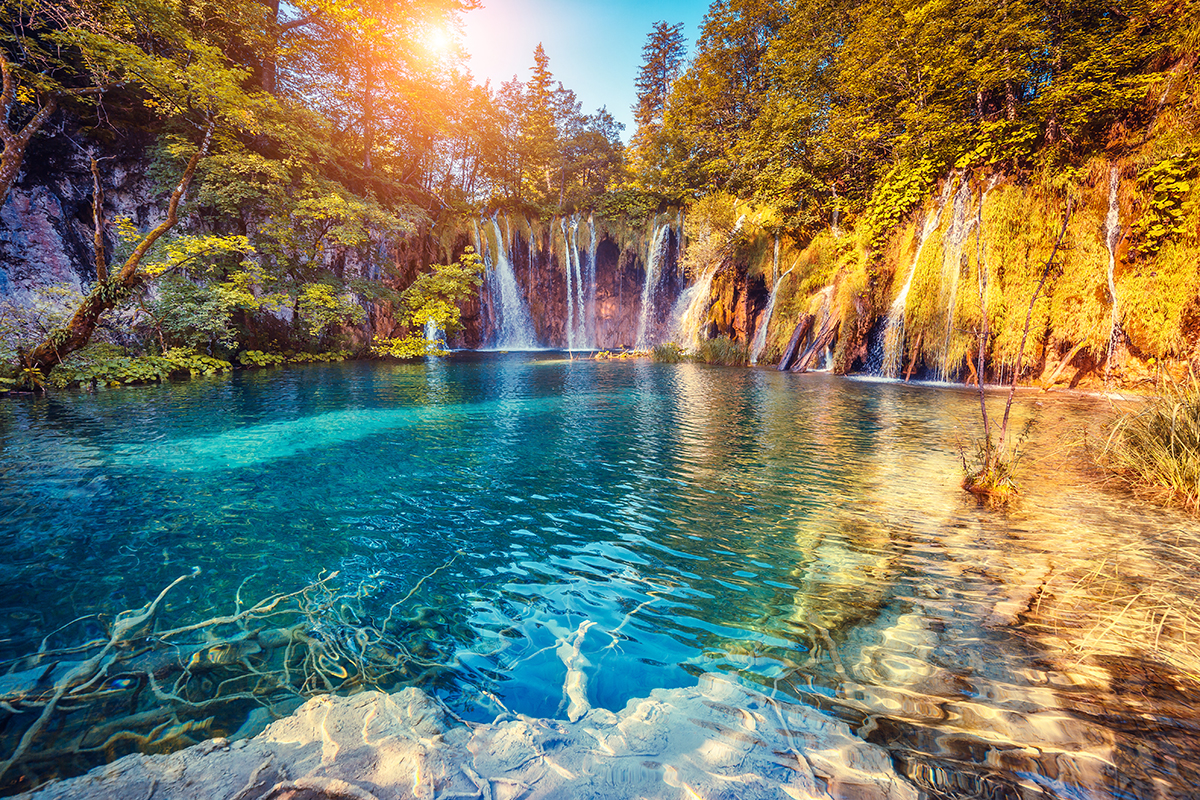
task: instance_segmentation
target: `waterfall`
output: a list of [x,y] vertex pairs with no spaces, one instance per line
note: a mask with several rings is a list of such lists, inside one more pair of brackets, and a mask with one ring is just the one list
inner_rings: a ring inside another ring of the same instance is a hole
[[571,250],[566,217],[562,217],[559,225],[563,240],[562,260],[566,275],[566,316],[565,332],[567,350],[576,350],[574,315],[575,309],[574,293],[572,284],[575,271],[571,259]]
[[651,346],[648,336],[648,330],[654,311],[654,298],[656,286],[659,281],[662,265],[665,260],[669,242],[670,224],[666,222],[657,222],[647,251],[645,279],[641,299],[641,305],[636,334],[636,348],[640,350]]
[[780,277],[778,269],[779,265],[781,244],[781,238],[777,233],[774,239],[774,246],[772,266],[772,285],[776,285]]
[[574,271],[574,282],[575,290],[574,305],[576,310],[575,317],[575,327],[573,331],[574,347],[579,348],[587,347],[585,299],[583,283],[583,272],[578,244],[578,220],[577,216],[572,216],[569,227],[570,233],[569,248]]
[[[750,364],[755,366],[758,358],[765,346],[769,323],[772,318],[778,292],[784,278],[794,269],[794,265],[776,280],[770,294],[768,303],[764,312],[762,320],[755,333],[751,349]],[[776,258],[778,255],[778,239],[776,239]]]
[[424,328],[424,334],[427,344],[427,349],[444,349],[445,345],[442,332],[436,321],[431,318],[426,320]]
[[960,278],[963,246],[975,223],[975,216],[971,212],[971,185],[969,180],[963,179],[954,197],[951,222],[943,237],[943,249],[942,280],[943,294],[946,298],[946,317],[945,334],[937,372],[939,380],[948,381],[953,377],[950,350],[953,333]]
[[590,236],[589,257],[587,271],[587,289],[586,293],[587,311],[585,331],[586,335],[586,346],[590,349],[597,348],[596,333],[596,300],[597,288],[596,284],[597,270],[596,264],[597,240],[594,217],[589,213],[588,224]]
[[686,351],[698,351],[700,344],[700,331],[704,317],[711,306],[711,296],[712,284],[720,262],[707,269],[700,279],[681,294],[676,303],[672,314],[673,328],[676,340]]
[[1118,198],[1119,180],[1119,169],[1115,165],[1110,168],[1109,207],[1105,222],[1105,241],[1108,252],[1108,264],[1107,279],[1111,305],[1111,325],[1108,352],[1106,360],[1106,372],[1111,368],[1112,356],[1120,335],[1119,309],[1115,284],[1116,249],[1121,237],[1120,211]]
[[487,270],[485,285],[488,292],[491,310],[496,317],[493,346],[498,349],[536,349],[538,345],[529,310],[518,286],[510,259],[508,242],[503,233],[497,217],[492,217],[490,221],[496,244],[494,248],[489,247],[485,259]]
[[[584,286],[585,278],[578,243],[579,219],[573,215],[570,219],[564,217],[559,221],[563,240],[563,262],[566,274],[567,314],[565,335],[568,350],[592,348],[589,332],[589,319],[594,319],[594,267],[588,270],[590,287],[586,290]],[[590,308],[586,305],[589,295],[593,302]],[[590,326],[594,332],[594,320]]]
[[920,258],[924,246],[929,236],[939,227],[942,212],[949,201],[953,183],[953,177],[948,175],[938,205],[930,217],[926,219],[918,241],[918,246],[904,285],[892,304],[887,317],[884,340],[883,376],[893,379],[899,375],[903,354],[905,309],[907,298]]

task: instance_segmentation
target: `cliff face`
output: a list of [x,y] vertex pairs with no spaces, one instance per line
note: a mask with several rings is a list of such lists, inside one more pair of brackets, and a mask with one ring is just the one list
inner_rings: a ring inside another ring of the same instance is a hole
[[[324,255],[329,272],[342,280],[378,276],[400,291],[431,263],[456,258],[468,244],[482,252],[488,273],[477,298],[463,304],[463,330],[449,342],[455,347],[613,349],[725,336],[753,349],[760,363],[777,362],[799,324],[812,326],[799,344],[810,343],[826,320],[838,326],[826,364],[840,372],[963,381],[975,380],[976,336],[987,322],[986,378],[995,380],[1015,368],[1028,305],[1061,230],[1064,238],[1033,310],[1022,379],[1069,385],[1131,385],[1158,380],[1200,354],[1200,209],[1195,186],[1170,199],[1185,214],[1175,230],[1156,234],[1151,209],[1163,202],[1135,164],[1096,161],[1076,181],[1073,214],[1063,229],[1065,195],[1056,190],[997,177],[949,173],[884,241],[869,249],[853,230],[796,241],[778,233],[767,211],[748,209],[737,247],[706,281],[682,271],[683,216],[672,211],[634,227],[581,215],[541,219],[512,214],[439,221],[408,236],[375,244],[372,251],[331,247]],[[81,293],[93,279],[91,168],[84,153],[50,149],[44,144],[0,211],[0,299],[30,306],[48,286]],[[127,216],[145,229],[161,215],[143,151],[134,148],[103,161],[104,216],[110,221]],[[265,349],[295,333],[296,325],[287,310],[246,320],[242,346]],[[363,299],[367,322],[344,332],[353,346],[401,333],[390,303]],[[707,296],[688,299],[692,312],[683,315],[685,289],[699,280]],[[178,231],[194,231],[206,224],[192,210]]]
[[[975,381],[978,335],[987,328],[985,379],[1009,377],[1021,357],[1022,380],[1071,386],[1128,386],[1157,383],[1200,358],[1200,204],[1196,187],[1173,200],[1185,217],[1172,234],[1155,240],[1154,206],[1163,201],[1134,165],[1097,161],[1081,174],[1072,191],[1072,214],[1066,219],[1067,195],[1059,190],[995,176],[950,172],[882,243],[870,249],[855,232],[825,232],[805,242],[782,238],[776,249],[766,212],[752,213],[732,261],[714,279],[710,307],[703,322],[708,331],[751,343],[760,325],[767,325],[760,362],[776,362],[798,326],[812,326],[800,343],[811,342],[826,318],[839,326],[830,364],[837,372],[861,372],[889,377]],[[1031,331],[1022,356],[1021,343],[1027,314]],[[773,292],[776,301],[769,321],[765,313]],[[1044,273],[1046,280],[1030,308]]]
[[[30,146],[21,178],[0,210],[0,295],[21,303],[34,302],[34,294],[52,285],[79,292],[95,278],[92,211],[93,183],[88,156],[80,150],[67,150],[61,142],[39,140]],[[135,146],[108,154],[100,164],[105,216],[109,221],[125,216],[144,226],[156,223],[161,213],[147,198],[154,198],[154,190],[146,176],[140,148]],[[114,243],[110,238],[107,249],[110,254]]]

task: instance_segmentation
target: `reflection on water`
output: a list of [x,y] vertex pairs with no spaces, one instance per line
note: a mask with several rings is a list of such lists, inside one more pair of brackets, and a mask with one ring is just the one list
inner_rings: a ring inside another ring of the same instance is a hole
[[[1105,407],[1077,397],[1023,401],[1015,413],[1035,422],[1024,465],[1026,494],[1011,510],[983,509],[959,489],[958,444],[971,436],[978,399],[969,392],[757,370],[564,360],[551,354],[490,355],[398,366],[351,364],[253,372],[168,386],[0,402],[0,545],[6,567],[0,603],[0,657],[36,651],[43,635],[79,616],[137,607],[193,564],[204,568],[202,578],[178,590],[167,613],[179,621],[227,612],[240,585],[243,598],[294,589],[335,568],[349,587],[368,578],[383,588],[363,612],[380,614],[415,588],[411,605],[449,661],[449,670],[421,678],[464,717],[488,721],[502,708],[537,716],[565,717],[564,664],[555,650],[586,622],[594,623],[582,644],[591,705],[616,710],[654,688],[693,685],[701,672],[723,670],[839,716],[869,741],[888,747],[900,772],[935,797],[1183,797],[1198,793],[1193,682],[1183,610],[1195,607],[1187,570],[1197,562],[1195,520],[1141,504],[1095,482],[1071,446]],[[1179,580],[1164,581],[1163,559],[1182,564]],[[78,636],[100,633],[93,621]]]

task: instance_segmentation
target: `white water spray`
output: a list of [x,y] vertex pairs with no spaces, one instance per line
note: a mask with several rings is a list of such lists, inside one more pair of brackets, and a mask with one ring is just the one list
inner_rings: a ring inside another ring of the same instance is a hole
[[496,317],[494,347],[498,349],[536,349],[538,345],[529,310],[518,286],[510,259],[508,244],[497,218],[493,217],[490,221],[495,238],[495,249],[489,248],[485,262],[488,266],[486,285],[489,292],[491,306]]
[[916,251],[904,285],[891,306],[886,322],[884,342],[883,377],[894,378],[898,376],[903,353],[904,327],[905,308],[908,294],[920,259],[921,253],[928,238],[939,227],[942,213],[949,200],[953,184],[953,177],[949,176],[946,180],[938,205],[923,226]]
[[658,222],[655,227],[647,252],[645,281],[641,298],[641,305],[635,340],[637,349],[647,349],[651,344],[648,339],[648,328],[653,315],[655,289],[659,281],[662,265],[665,260],[669,242],[670,224],[666,222]]
[[1116,250],[1121,238],[1120,210],[1118,198],[1119,182],[1119,172],[1117,166],[1112,166],[1110,172],[1109,199],[1109,207],[1105,223],[1105,241],[1108,252],[1108,264],[1107,279],[1111,305],[1111,324],[1106,371],[1111,368],[1113,352],[1120,335],[1119,310],[1115,282]]
[[[765,346],[768,329],[776,303],[777,295],[784,278],[794,269],[794,265],[775,281],[770,294],[768,303],[764,311],[761,323],[755,333],[751,349],[750,364],[755,365]],[[778,256],[778,240],[777,238],[776,256]]]
[[937,371],[938,380],[947,381],[952,379],[950,357],[950,348],[953,334],[962,264],[963,245],[975,225],[975,216],[972,212],[970,180],[963,179],[954,197],[951,221],[943,237],[942,293],[946,300],[945,304],[946,326]]
[[676,341],[687,351],[697,351],[701,345],[700,332],[707,313],[712,304],[711,292],[714,278],[720,262],[708,268],[698,281],[683,292],[678,299],[672,312],[673,329]]

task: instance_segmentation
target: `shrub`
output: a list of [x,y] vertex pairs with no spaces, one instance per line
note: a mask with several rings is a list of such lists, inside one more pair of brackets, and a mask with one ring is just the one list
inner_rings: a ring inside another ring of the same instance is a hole
[[238,360],[244,367],[263,367],[278,366],[283,364],[340,362],[352,358],[353,352],[346,350],[329,351],[317,353],[288,351],[283,353],[248,350],[243,352],[238,356]]
[[56,388],[87,384],[114,385],[160,382],[174,375],[214,375],[233,369],[229,362],[196,352],[189,348],[173,348],[157,356],[132,357],[124,354],[120,347],[98,343],[84,349],[70,358],[51,374],[49,381]]

